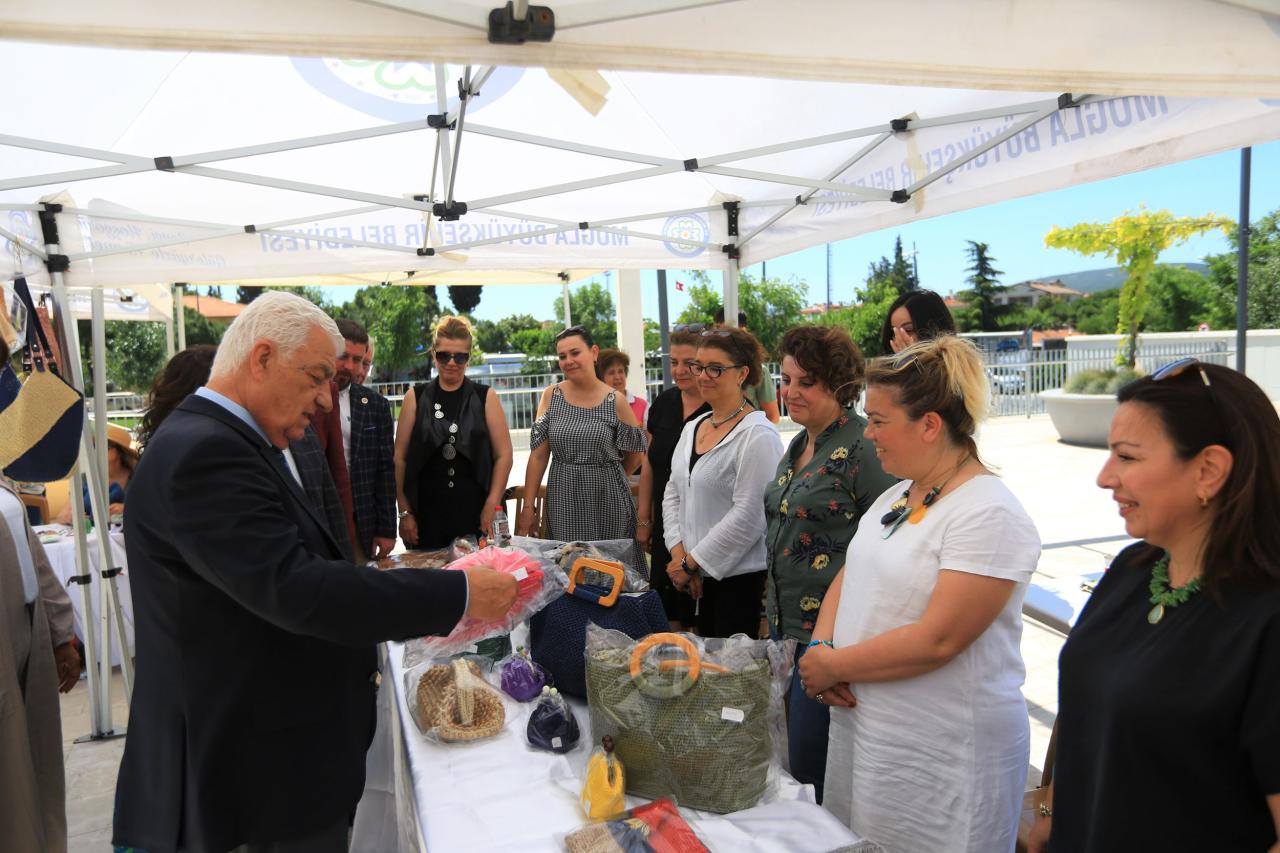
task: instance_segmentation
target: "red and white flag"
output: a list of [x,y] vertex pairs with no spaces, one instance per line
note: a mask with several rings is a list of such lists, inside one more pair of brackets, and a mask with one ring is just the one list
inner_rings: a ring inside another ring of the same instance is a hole
[[675,289],[678,291],[684,291],[685,287],[684,283],[678,280],[675,283]]

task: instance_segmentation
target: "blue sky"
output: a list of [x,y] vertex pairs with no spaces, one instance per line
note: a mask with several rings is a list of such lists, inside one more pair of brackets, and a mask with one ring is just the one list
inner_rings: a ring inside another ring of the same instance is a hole
[[[922,285],[946,294],[963,289],[968,261],[965,250],[968,240],[987,242],[1006,283],[1109,266],[1107,260],[1044,247],[1043,236],[1052,226],[1109,220],[1141,205],[1189,216],[1213,213],[1236,219],[1239,214],[1240,155],[1237,150],[1142,172],[970,210],[832,243],[832,301],[849,301],[865,279],[868,264],[892,252],[895,236],[901,235],[906,253],[915,251]],[[552,319],[553,306],[560,297],[559,286],[486,287],[476,317],[493,320],[516,313],[528,313],[540,319]],[[1253,147],[1251,220],[1280,207],[1280,141]],[[767,262],[768,276],[807,282],[810,304],[826,301],[826,248],[819,246]],[[1161,262],[1193,261],[1230,249],[1221,233],[1192,240],[1161,255]],[[675,291],[676,280],[688,280],[687,272],[668,271],[669,311],[673,320],[688,303],[687,294]],[[658,314],[656,272],[643,273],[644,316],[656,318]],[[350,298],[351,289],[329,287],[335,300]],[[745,270],[752,277],[760,275],[760,264]]]

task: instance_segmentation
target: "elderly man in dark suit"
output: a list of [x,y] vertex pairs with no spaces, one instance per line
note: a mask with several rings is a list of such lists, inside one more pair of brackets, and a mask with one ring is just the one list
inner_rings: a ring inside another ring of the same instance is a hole
[[417,570],[377,571],[348,563],[280,451],[303,435],[312,411],[330,406],[329,383],[341,341],[333,322],[309,301],[275,291],[259,297],[227,328],[208,384],[183,402],[153,435],[132,480],[125,530],[135,611],[137,666],[128,737],[118,779],[113,843],[157,853],[223,853],[227,851],[335,853],[346,849],[348,819],[363,789],[365,754],[375,725],[376,642],[449,631],[464,614],[483,620],[497,620],[515,603],[514,579],[484,568],[464,572]]

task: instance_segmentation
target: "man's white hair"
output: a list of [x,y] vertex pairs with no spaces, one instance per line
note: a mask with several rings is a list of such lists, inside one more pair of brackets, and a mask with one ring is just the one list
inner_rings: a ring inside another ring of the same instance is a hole
[[216,378],[234,372],[248,360],[256,343],[264,339],[273,342],[286,357],[302,346],[313,327],[319,327],[330,339],[335,357],[344,347],[344,341],[334,320],[315,304],[294,294],[270,290],[256,298],[228,327],[217,349],[210,376]]

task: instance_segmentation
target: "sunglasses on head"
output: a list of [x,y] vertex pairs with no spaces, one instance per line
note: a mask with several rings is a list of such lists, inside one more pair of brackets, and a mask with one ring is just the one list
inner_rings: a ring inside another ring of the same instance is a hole
[[443,364],[447,364],[452,361],[460,365],[466,364],[470,357],[470,352],[461,352],[455,353],[436,351],[435,356],[436,360]]
[[1202,362],[1193,357],[1186,357],[1167,364],[1159,368],[1149,375],[1152,382],[1159,382],[1180,376],[1194,368],[1198,371],[1200,378],[1213,406],[1217,409],[1217,402],[1210,378]]
[[678,333],[684,332],[695,333],[701,332],[707,328],[706,323],[678,323],[673,325],[672,331]]
[[589,333],[584,326],[579,325],[566,328],[555,336],[554,341],[558,342],[568,337],[579,336],[585,341],[591,340]]
[[732,337],[732,332],[726,328],[706,328],[701,333],[701,337],[714,337],[727,338]]

